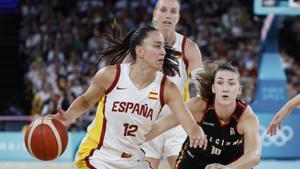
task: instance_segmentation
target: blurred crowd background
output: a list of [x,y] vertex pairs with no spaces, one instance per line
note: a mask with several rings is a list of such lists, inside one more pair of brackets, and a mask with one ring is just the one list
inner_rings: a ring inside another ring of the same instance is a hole
[[299,16],[297,17],[286,17],[283,22],[283,24],[280,30],[279,31],[279,48],[283,64],[287,79],[287,86],[289,98],[294,96],[298,93],[300,92],[300,18]]
[[[97,63],[97,50],[100,50],[108,44],[95,36],[95,30],[101,33],[105,32],[107,25],[111,24],[115,17],[123,30],[131,30],[141,26],[151,24],[154,2],[150,0],[114,0],[110,1],[68,0],[61,1],[55,0],[23,0],[21,4],[22,19],[20,37],[20,54],[26,61],[23,68],[26,72],[25,77],[26,84],[25,103],[21,105],[15,104],[9,109],[12,113],[22,115],[43,115],[56,113],[56,104],[61,104],[65,110],[74,99],[86,90],[94,75],[105,63]],[[250,104],[254,98],[262,47],[261,32],[264,18],[253,15],[253,5],[251,1],[229,0],[182,0],[180,21],[178,25],[178,32],[186,35],[197,43],[202,53],[203,61],[222,59],[233,62],[239,69],[243,86],[244,95],[241,99]],[[287,78],[288,93],[290,98],[300,91],[300,22],[299,17],[286,17],[279,33],[279,46]],[[71,130],[83,130],[88,122],[87,117],[95,112],[95,108],[79,119],[81,123],[75,123]]]

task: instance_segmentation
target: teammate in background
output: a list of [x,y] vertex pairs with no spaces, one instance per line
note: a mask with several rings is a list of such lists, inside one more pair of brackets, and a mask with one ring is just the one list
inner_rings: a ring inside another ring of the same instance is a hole
[[[203,70],[202,65],[202,57],[200,51],[198,47],[194,42],[182,35],[176,32],[176,26],[179,20],[180,16],[180,0],[158,0],[154,9],[153,14],[153,24],[162,34],[165,40],[167,45],[171,46],[177,51],[182,53],[182,57],[178,58],[179,66],[179,73],[175,76],[168,78],[176,84],[179,89],[185,100],[189,99],[189,77],[191,73],[192,80],[194,78],[196,73]],[[185,138],[186,134],[180,125],[168,131],[167,131],[153,140],[144,144],[143,147],[146,153],[147,160],[150,161],[151,165],[154,169],[158,169],[160,162],[162,157],[166,158],[169,164],[170,168],[174,168],[176,160],[180,150]],[[160,119],[168,114],[165,107],[162,111],[159,117]]]
[[[166,78],[166,75],[173,75],[178,69],[174,55],[175,52],[165,47],[165,43],[162,34],[152,27],[145,27],[129,33],[124,39],[120,39],[119,34],[120,30],[112,30],[113,36],[105,35],[104,38],[111,42],[112,45],[102,51],[100,57],[107,59],[110,66],[105,67],[97,72],[87,91],[73,102],[66,112],[59,106],[56,117],[64,122],[66,126],[84,113],[97,102],[99,103],[95,118],[88,128],[87,135],[82,141],[76,156],[76,166],[81,169],[86,168],[109,169],[150,169],[149,163],[144,160],[144,154],[140,146],[144,141],[144,136],[150,129],[157,117],[163,105],[167,103],[190,137],[191,146],[196,147],[201,147],[206,145],[207,141],[203,130],[198,126],[185,104],[176,86]],[[132,64],[119,64],[129,52],[132,59]],[[163,73],[156,73],[162,69]]]
[[[204,73],[200,73],[197,79],[201,95],[187,101],[187,105],[199,125],[204,131],[207,136],[208,143],[206,149],[196,148],[192,148],[188,146],[189,142],[188,137],[185,141],[176,162],[176,169],[231,169],[236,168],[249,169],[254,167],[259,163],[261,154],[261,146],[259,134],[259,123],[257,117],[250,107],[237,99],[238,95],[241,95],[240,76],[238,70],[230,64],[222,64],[216,67],[214,62],[206,67]],[[146,135],[146,139],[152,139],[152,135],[156,135],[177,124],[176,120],[173,116],[169,115],[154,124],[152,130]]]
[[295,108],[300,106],[300,94],[297,95],[286,103],[276,114],[273,118],[269,125],[267,132],[270,136],[272,136],[276,134],[277,128],[279,128],[280,130],[282,122],[292,110],[296,109]]

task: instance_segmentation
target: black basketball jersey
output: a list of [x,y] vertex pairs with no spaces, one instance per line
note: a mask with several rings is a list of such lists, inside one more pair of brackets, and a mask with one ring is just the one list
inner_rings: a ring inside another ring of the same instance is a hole
[[229,120],[225,123],[221,121],[215,111],[214,103],[208,103],[206,108],[204,116],[200,122],[198,123],[202,128],[207,136],[208,143],[206,151],[200,148],[191,148],[189,145],[189,138],[186,139],[182,147],[182,149],[177,159],[176,164],[176,169],[203,169],[209,164],[214,163],[218,163],[226,165],[236,160],[243,155],[244,149],[244,136],[238,133],[237,126],[239,119],[243,113],[246,109],[247,105],[238,100],[236,102],[236,107]]

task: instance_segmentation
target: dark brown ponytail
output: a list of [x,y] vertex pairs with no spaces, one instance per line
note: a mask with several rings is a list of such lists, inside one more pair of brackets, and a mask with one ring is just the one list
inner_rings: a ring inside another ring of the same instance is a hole
[[[159,31],[155,28],[150,26],[146,27],[140,28],[134,31],[130,31],[123,39],[121,36],[121,32],[118,25],[115,20],[111,27],[110,34],[99,35],[100,38],[104,39],[109,42],[109,46],[105,48],[101,51],[98,51],[99,61],[105,59],[107,65],[120,64],[129,53],[131,57],[132,63],[135,63],[137,58],[135,50],[136,46],[141,45],[144,39],[149,36],[148,32]],[[164,63],[162,69],[163,73],[170,76],[174,76],[179,71],[177,58],[180,53],[175,51],[171,48],[167,46],[165,47],[166,53]]]
[[105,40],[109,43],[109,46],[105,48],[102,50],[98,50],[98,58],[99,56],[98,62],[102,61],[100,60],[105,60],[107,65],[109,65],[120,64],[129,53],[129,49],[130,39],[134,31],[130,31],[122,40],[121,31],[121,30],[118,25],[115,19],[113,23],[110,27],[107,34],[98,34],[97,36]]

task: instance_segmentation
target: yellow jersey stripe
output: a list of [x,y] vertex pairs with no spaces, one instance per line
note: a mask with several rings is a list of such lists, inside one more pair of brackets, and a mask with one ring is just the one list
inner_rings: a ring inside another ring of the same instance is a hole
[[185,86],[184,95],[183,93],[184,99],[184,101],[188,100],[190,98],[189,89],[189,85],[190,77],[189,79],[190,75],[190,68],[188,67],[186,68],[187,74],[187,80]]
[[101,147],[103,142],[105,131],[106,121],[104,116],[104,112],[106,96],[104,96],[98,105],[95,119],[93,121],[88,128],[87,134],[81,143],[77,153],[76,156],[75,163],[77,168],[82,169],[89,169],[94,167],[89,164],[88,158],[93,155],[93,152]]

